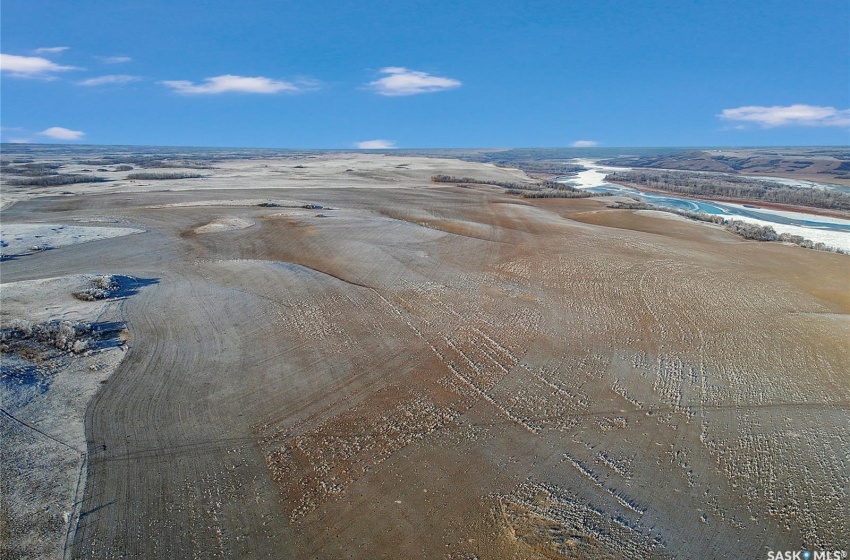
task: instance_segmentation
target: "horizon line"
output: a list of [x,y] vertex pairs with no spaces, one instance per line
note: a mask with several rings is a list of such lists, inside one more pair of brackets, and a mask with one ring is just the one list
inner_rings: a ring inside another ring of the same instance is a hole
[[408,151],[447,150],[492,150],[497,151],[527,149],[559,149],[583,151],[617,149],[669,149],[673,148],[692,149],[756,149],[779,148],[815,148],[850,149],[850,144],[843,145],[831,144],[780,144],[758,145],[619,145],[584,147],[562,146],[492,146],[456,147],[404,147],[382,148],[330,148],[257,146],[193,145],[137,144],[89,144],[75,143],[71,144],[55,143],[21,142],[0,142],[4,148],[18,146],[81,148],[114,147],[141,148],[182,148],[205,149],[275,150],[286,150],[352,152],[386,152],[390,153]]

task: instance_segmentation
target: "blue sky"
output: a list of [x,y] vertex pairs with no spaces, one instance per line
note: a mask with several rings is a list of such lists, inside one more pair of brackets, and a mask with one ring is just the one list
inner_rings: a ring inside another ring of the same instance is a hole
[[228,1],[2,0],[2,99],[2,141],[156,145],[321,148],[392,145],[402,148],[453,147],[549,147],[583,143],[610,146],[847,145],[850,141],[850,4],[846,0],[776,1],[617,0],[485,1]]

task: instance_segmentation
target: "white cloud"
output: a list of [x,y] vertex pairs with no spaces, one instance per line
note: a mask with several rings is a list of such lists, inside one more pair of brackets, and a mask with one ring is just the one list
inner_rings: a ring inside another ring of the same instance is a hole
[[138,80],[138,77],[130,75],[106,75],[92,78],[91,78],[78,82],[78,85],[87,86],[118,85],[127,83]]
[[102,62],[106,64],[118,64],[130,62],[134,59],[128,56],[107,56],[105,57],[96,57]]
[[389,140],[379,139],[374,140],[362,141],[355,143],[355,147],[359,149],[392,149],[396,147],[394,142]]
[[16,77],[50,77],[53,73],[80,69],[72,66],[64,66],[60,65],[41,57],[32,57],[4,54],[0,54],[0,70],[7,72]]
[[36,54],[53,54],[62,52],[69,49],[71,47],[63,46],[57,47],[44,47],[36,49],[33,52]]
[[850,126],[850,109],[840,110],[830,107],[797,104],[788,106],[747,106],[731,109],[725,109],[717,116],[721,119],[755,124],[765,128],[770,128],[782,126],[806,126],[823,127],[836,126],[845,127]]
[[84,132],[72,130],[61,127],[52,127],[38,133],[41,134],[40,135],[59,140],[80,140],[85,134]]
[[376,93],[386,96],[403,96],[442,91],[458,87],[462,85],[460,81],[450,78],[434,76],[424,72],[410,70],[403,67],[385,67],[378,72],[387,76],[369,83]]
[[322,88],[324,84],[319,80],[313,78],[307,77],[299,77],[290,82],[299,92],[316,91]]
[[231,75],[223,75],[209,78],[202,83],[196,83],[184,80],[174,81],[164,81],[160,83],[171,88],[176,92],[182,94],[217,94],[233,92],[249,93],[272,94],[282,92],[297,92],[302,90],[293,83],[262,77],[246,77]]
[[576,147],[580,148],[585,147],[595,147],[599,145],[599,141],[589,140],[576,140],[569,145],[572,147]]
[[[23,134],[27,134],[23,127],[18,127],[0,126],[0,136],[2,136],[2,141],[5,142],[18,144],[19,143],[32,143],[32,138],[21,136]],[[9,133],[16,133],[19,135],[9,138],[8,136]]]

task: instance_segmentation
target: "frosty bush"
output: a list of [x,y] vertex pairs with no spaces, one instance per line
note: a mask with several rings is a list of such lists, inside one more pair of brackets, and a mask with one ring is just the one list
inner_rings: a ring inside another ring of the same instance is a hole
[[90,281],[90,286],[82,290],[71,293],[75,298],[84,301],[92,301],[105,299],[110,297],[111,293],[115,291],[119,288],[118,284],[114,281],[113,277],[108,275],[95,276]]

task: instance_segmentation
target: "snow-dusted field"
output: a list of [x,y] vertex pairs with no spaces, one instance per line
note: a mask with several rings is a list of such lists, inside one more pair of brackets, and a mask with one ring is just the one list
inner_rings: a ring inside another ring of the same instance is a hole
[[[76,354],[59,351],[48,344],[31,346],[25,353],[3,351],[0,377],[0,402],[6,415],[0,421],[0,438],[3,448],[0,458],[0,490],[15,512],[3,523],[8,546],[0,548],[12,558],[63,558],[70,554],[69,534],[81,509],[88,455],[84,427],[85,410],[95,393],[117,368],[125,353],[124,346],[110,346]],[[0,328],[4,329],[23,324],[32,326],[58,320],[91,324],[117,318],[118,301],[111,298],[98,301],[82,301],[72,296],[75,291],[85,289],[96,276],[90,273],[3,283],[0,289],[2,304],[0,311]],[[35,361],[26,357],[35,352]]]
[[195,229],[195,232],[199,234],[220,232],[237,230],[252,227],[256,222],[236,217],[222,217],[214,220],[209,223]]
[[33,252],[106,239],[145,232],[143,229],[120,227],[96,226],[82,226],[42,223],[3,223],[0,227],[0,250],[4,256],[15,256]]
[[[837,547],[850,531],[846,492],[850,413],[848,257],[776,243],[760,243],[668,214],[609,208],[603,199],[524,199],[487,184],[463,188],[430,180],[435,173],[511,182],[530,180],[517,170],[445,159],[360,154],[216,162],[203,179],[75,185],[51,195],[40,189],[2,210],[18,245],[52,244],[57,250],[25,252],[3,261],[0,314],[4,331],[3,377],[3,441],[2,496],[7,556],[66,556],[74,558],[551,558],[555,557],[664,558],[760,557],[767,543],[777,549]],[[32,347],[8,336],[15,319],[37,325],[58,320],[96,322],[121,333],[104,352],[53,351],[57,338]],[[110,301],[84,301],[72,294],[107,284],[98,274],[133,280]],[[146,234],[104,237],[109,228]],[[61,250],[64,240],[99,239]]]

